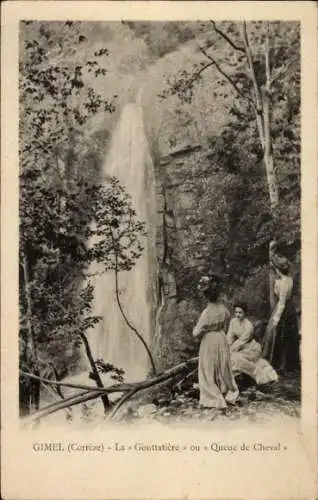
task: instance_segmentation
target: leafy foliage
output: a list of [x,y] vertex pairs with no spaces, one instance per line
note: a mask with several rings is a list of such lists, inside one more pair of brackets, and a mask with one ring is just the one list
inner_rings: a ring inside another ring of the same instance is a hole
[[[189,267],[175,252],[173,256],[173,270],[176,282],[177,297],[186,301],[189,307],[200,303],[193,286],[203,274],[212,269],[221,273],[225,281],[228,305],[238,298],[248,303],[250,317],[255,321],[261,320],[262,325],[258,333],[262,338],[263,328],[269,314],[269,279],[268,275],[269,243],[274,237],[279,243],[280,251],[288,256],[293,264],[296,304],[300,307],[300,110],[300,39],[298,23],[269,23],[269,53],[271,78],[269,99],[271,144],[279,193],[279,204],[274,214],[271,207],[263,150],[259,135],[253,107],[255,100],[254,88],[245,54],[240,22],[211,22],[203,27],[201,34],[197,34],[193,44],[197,48],[184,66],[166,76],[166,84],[159,94],[161,100],[175,104],[177,97],[179,114],[184,110],[194,117],[202,89],[208,89],[213,106],[201,111],[205,116],[198,140],[203,144],[206,135],[208,139],[210,171],[204,174],[201,188],[199,175],[195,178],[197,194],[197,219],[193,223],[197,236],[193,251],[204,247],[205,261]],[[268,23],[254,22],[247,25],[257,84],[262,94],[266,92],[265,85],[266,81],[265,46]],[[179,327],[172,325],[171,337],[167,327],[166,356],[174,350],[180,358],[194,353],[197,349],[190,333],[197,316],[193,315],[190,323],[183,316]],[[220,127],[213,127],[213,117],[217,121],[221,113]],[[182,173],[178,171],[178,180],[182,181]],[[175,131],[170,135],[174,139]]]
[[[31,370],[34,363],[51,363],[62,371],[76,361],[76,354],[86,332],[99,322],[100,318],[91,315],[94,288],[89,281],[93,262],[104,270],[119,270],[129,270],[144,250],[141,241],[145,233],[144,223],[138,221],[129,196],[115,178],[100,181],[99,166],[105,147],[105,133],[90,133],[89,120],[100,111],[113,114],[115,97],[108,100],[95,91],[92,83],[106,73],[107,69],[103,64],[110,53],[104,46],[90,55],[88,48],[77,53],[77,47],[87,44],[85,36],[81,34],[81,23],[68,22],[64,23],[29,23],[22,28],[20,67],[20,280],[20,366]],[[37,356],[31,349],[31,336],[38,349]],[[118,378],[122,373],[115,370],[115,374]]]
[[[197,38],[197,50],[203,59],[175,75],[170,75],[165,88],[160,95],[163,100],[177,94],[182,104],[191,102],[205,75],[209,76],[207,68],[213,67],[217,72],[219,78],[210,82],[211,91],[221,106],[228,110],[230,120],[220,133],[209,137],[211,170],[214,174],[212,183],[218,185],[219,197],[214,199],[209,219],[213,225],[211,232],[211,253],[222,249],[225,254],[225,266],[232,275],[236,266],[242,274],[248,274],[250,269],[266,262],[268,243],[273,237],[279,238],[282,247],[299,247],[300,239],[300,36],[298,23],[269,22],[271,85],[270,95],[271,117],[271,135],[276,174],[280,193],[280,204],[277,211],[275,224],[271,213],[262,151],[251,106],[254,91],[247,65],[240,30],[240,23],[227,22],[217,23],[211,21],[209,33],[205,28],[202,36]],[[265,68],[264,47],[266,32],[266,22],[247,23],[258,86],[262,89],[265,82]],[[209,205],[211,191],[207,190],[201,202]]]
[[100,359],[96,360],[96,364],[97,368],[100,373],[112,373],[111,378],[116,381],[120,383],[124,382],[124,376],[125,372],[123,369],[115,367],[114,365],[110,363],[105,363],[103,360]]
[[[20,254],[27,256],[32,306],[32,326],[41,355],[57,364],[61,371],[76,360],[68,347],[79,345],[81,335],[99,320],[91,315],[92,288],[89,282],[83,287],[92,261],[111,271],[115,264],[128,271],[142,251],[143,225],[137,221],[129,198],[114,179],[102,185],[99,178],[99,168],[108,138],[108,132],[92,131],[92,119],[100,113],[112,115],[116,107],[116,90],[106,98],[97,89],[118,69],[108,47],[95,47],[80,22],[26,23],[21,27],[20,83]],[[271,115],[271,136],[280,196],[275,225],[271,213],[262,152],[252,107],[253,87],[243,51],[239,22],[155,23],[131,22],[125,23],[140,41],[134,45],[130,42],[121,69],[125,83],[129,80],[133,60],[136,69],[162,58],[152,72],[155,76],[147,88],[160,88],[160,63],[164,71],[168,70],[166,86],[159,91],[162,101],[151,107],[165,106],[161,123],[172,148],[193,128],[197,127],[199,140],[209,142],[211,180],[202,185],[202,196],[196,201],[204,217],[204,231],[198,238],[198,245],[207,244],[211,261],[203,262],[203,268],[212,264],[227,277],[229,297],[240,296],[248,301],[252,315],[264,317],[268,314],[268,241],[277,235],[283,250],[295,264],[296,282],[299,282],[300,214],[300,39],[298,23],[270,23]],[[183,360],[196,351],[190,331],[200,309],[192,287],[201,270],[186,268],[186,262],[174,255],[169,264],[175,276],[178,300],[185,299],[187,307],[178,314],[171,329],[179,332],[160,354],[172,364],[179,353]],[[247,23],[258,85],[264,91],[265,73],[264,46],[266,31],[264,22]],[[29,316],[24,272],[21,265],[20,286],[21,333],[21,363],[31,359],[27,320]],[[104,360],[98,360],[98,372],[111,372],[120,378],[123,374]],[[136,53],[145,42],[150,55]],[[186,55],[173,54],[181,45]]]

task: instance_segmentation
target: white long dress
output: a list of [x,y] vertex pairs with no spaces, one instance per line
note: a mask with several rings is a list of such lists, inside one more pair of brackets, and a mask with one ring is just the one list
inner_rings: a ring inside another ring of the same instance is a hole
[[235,375],[241,373],[248,375],[255,380],[257,384],[264,384],[275,381],[278,379],[277,373],[267,361],[261,357],[262,349],[261,345],[253,338],[254,329],[252,324],[246,317],[241,321],[236,318],[233,318],[230,323],[227,336],[230,347],[232,369]]
[[221,303],[209,303],[202,313],[193,331],[193,336],[201,339],[199,354],[199,376],[200,404],[205,407],[221,409],[226,408],[228,403],[235,403],[239,393],[231,367],[230,352],[228,342],[225,333],[229,318],[229,313],[226,307]]

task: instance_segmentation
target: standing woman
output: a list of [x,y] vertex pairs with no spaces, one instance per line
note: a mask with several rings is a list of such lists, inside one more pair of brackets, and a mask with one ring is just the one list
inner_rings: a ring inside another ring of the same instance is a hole
[[288,371],[299,370],[300,366],[298,321],[296,309],[292,298],[293,284],[293,280],[290,274],[290,265],[287,258],[273,254],[272,259],[272,265],[275,273],[274,288],[274,298],[275,300],[274,309],[266,329],[263,348],[263,355],[271,364],[275,369],[283,372]]
[[219,279],[214,277],[210,278],[206,276],[200,279],[199,288],[203,293],[208,302],[206,307],[203,311],[193,331],[193,337],[200,339],[199,360],[199,376],[200,404],[202,407],[222,409],[226,408],[228,403],[235,404],[239,394],[237,386],[232,372],[229,345],[226,337],[226,333],[230,317],[229,312],[220,299],[221,288]]

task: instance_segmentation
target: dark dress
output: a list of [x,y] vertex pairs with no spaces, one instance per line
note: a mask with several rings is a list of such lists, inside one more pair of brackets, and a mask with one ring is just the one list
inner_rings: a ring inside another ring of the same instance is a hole
[[[272,314],[266,329],[263,346],[263,355],[277,371],[298,371],[300,368],[300,363],[298,321],[296,309],[292,297],[293,282],[291,277],[284,276],[276,281],[274,286],[275,304],[274,310]],[[276,327],[273,326],[273,319],[277,314],[281,316]]]

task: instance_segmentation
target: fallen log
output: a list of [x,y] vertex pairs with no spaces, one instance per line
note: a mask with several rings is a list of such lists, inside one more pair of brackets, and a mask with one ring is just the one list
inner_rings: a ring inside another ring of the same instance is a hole
[[65,400],[50,404],[29,416],[25,417],[21,419],[23,424],[30,424],[34,423],[47,416],[61,410],[92,400],[100,396],[100,393],[97,389],[95,392],[91,391],[86,391],[65,399]]
[[115,406],[108,416],[106,420],[109,421],[113,419],[115,415],[121,407],[135,395],[138,391],[136,388],[127,393],[121,398],[120,399]]
[[198,367],[195,368],[182,379],[179,381],[174,385],[174,389],[175,389],[180,391],[182,387],[183,384],[190,379],[196,375],[197,375],[198,369]]
[[88,391],[93,391],[98,390],[101,392],[115,392],[111,389],[116,387],[116,385],[112,386],[108,389],[102,388],[98,388],[95,386],[91,386],[83,384],[75,384],[68,382],[63,382],[55,380],[48,379],[37,376],[31,373],[25,372],[21,370],[20,369],[20,374],[30,378],[38,380],[45,384],[56,386],[72,388],[77,389],[82,389]]
[[[54,391],[51,387],[46,384],[41,382],[41,384],[46,391],[52,396],[56,396],[57,393],[61,398],[64,402],[65,399],[65,397],[62,393],[58,393]],[[68,417],[71,417],[72,415],[72,411],[70,408],[66,408],[65,411]]]
[[123,405],[129,401],[138,394],[140,396],[141,392],[147,393],[149,389],[156,388],[157,390],[162,388],[168,385],[173,383],[172,381],[176,378],[182,376],[183,378],[183,370],[179,373],[175,373],[171,375],[165,379],[154,384],[148,387],[138,387],[133,389],[122,397],[118,401],[106,420],[107,421],[113,420],[118,411]]
[[[194,357],[171,368],[159,375],[150,379],[136,383],[127,384],[118,384],[113,386],[102,388],[92,388],[88,386],[81,386],[77,385],[76,388],[81,388],[86,387],[86,391],[80,394],[75,395],[64,400],[47,406],[36,412],[30,416],[23,418],[23,422],[30,423],[37,421],[42,418],[58,411],[62,409],[69,408],[75,405],[90,401],[100,396],[101,392],[109,393],[112,392],[128,392],[129,396],[127,400],[131,398],[136,393],[142,390],[147,389],[167,381],[174,377],[182,374],[186,370],[193,367],[198,361],[198,357]],[[50,380],[46,383],[55,384],[57,383]],[[126,401],[125,400],[120,406]],[[120,400],[117,404],[119,405]]]

